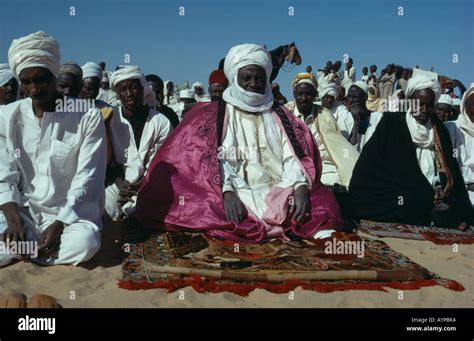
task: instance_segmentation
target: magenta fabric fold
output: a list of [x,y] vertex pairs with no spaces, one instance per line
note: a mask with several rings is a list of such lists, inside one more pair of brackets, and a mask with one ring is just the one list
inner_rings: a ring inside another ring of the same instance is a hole
[[[276,236],[275,227],[270,227],[250,212],[247,218],[239,224],[228,221],[224,210],[218,149],[225,120],[225,102],[211,102],[210,104],[196,108],[187,113],[185,118],[160,148],[152,161],[138,194],[136,217],[146,228],[165,228],[169,231],[183,230],[194,231],[206,231],[209,235],[239,242],[257,243]],[[288,237],[312,238],[318,231],[330,229],[341,230],[344,225],[340,209],[331,190],[320,183],[321,163],[318,150],[308,127],[284,107],[274,106],[276,123],[288,138],[286,131],[290,131],[290,142],[303,170],[311,184],[311,212],[306,222],[297,225],[288,216],[281,224],[281,230]],[[292,195],[292,190],[280,190],[272,194],[280,199],[275,204],[275,209],[268,212],[269,217],[282,221],[281,213],[275,213],[285,207],[282,195]]]

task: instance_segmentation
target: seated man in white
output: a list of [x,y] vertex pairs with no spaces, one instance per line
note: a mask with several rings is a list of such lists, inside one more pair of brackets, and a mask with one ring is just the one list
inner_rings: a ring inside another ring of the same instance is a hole
[[[60,54],[57,41],[42,31],[13,41],[8,53],[9,62],[14,76],[21,81],[22,90],[29,97],[0,108],[0,241],[7,245],[9,252],[0,253],[0,267],[9,264],[12,260],[24,257],[42,264],[76,264],[89,260],[99,249],[101,242],[100,228],[103,208],[106,153],[105,130],[99,109],[92,109],[86,112],[64,112],[56,110],[60,96],[56,91],[56,77],[59,71]],[[28,255],[11,252],[10,246],[19,241],[29,241],[38,246],[37,253]]]

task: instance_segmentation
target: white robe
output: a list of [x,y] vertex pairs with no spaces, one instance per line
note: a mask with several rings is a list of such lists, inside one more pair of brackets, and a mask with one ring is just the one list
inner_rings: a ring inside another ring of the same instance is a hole
[[[126,118],[122,115],[122,107],[114,109],[114,114],[111,119],[109,125],[110,136],[113,152],[115,162],[124,167],[125,175],[125,179],[132,184],[144,176],[156,152],[173,130],[170,121],[162,114],[151,108],[149,110],[148,117],[144,127],[138,149],[137,149],[134,135],[132,127]],[[119,208],[117,201],[119,198],[119,188],[114,184],[107,187],[106,192],[106,201],[105,208],[107,212],[113,219],[117,220],[123,215],[127,216],[131,214],[135,211],[136,201],[136,195],[132,199],[134,200]]]
[[295,103],[293,111],[294,115],[306,123],[314,137],[316,141],[319,151],[321,159],[322,165],[321,183],[327,186],[332,186],[336,183],[342,183],[342,182],[339,176],[338,170],[336,165],[332,159],[324,142],[316,126],[313,114],[314,112],[314,106],[313,111],[305,120],[303,113],[301,115]]
[[332,112],[339,128],[343,136],[348,140],[349,140],[352,130],[354,126],[354,120],[351,112],[347,110],[347,108],[342,104],[332,107],[331,109],[331,113]]
[[[101,219],[104,203],[104,185],[106,162],[105,128],[99,109],[92,109],[87,112],[45,112],[41,121],[34,115],[31,98],[27,98],[0,108],[0,205],[11,202],[18,203],[28,240],[38,240],[45,229],[55,221],[62,221],[65,226],[61,239],[59,252],[47,259],[37,259],[38,262],[49,264],[77,264],[88,260],[98,251],[101,241],[100,237]],[[0,266],[6,265],[17,256],[3,253],[0,257]],[[4,215],[0,212],[0,234],[8,228]]]
[[[449,121],[444,123],[450,134],[454,150],[456,153],[456,158],[460,167],[466,186],[474,183],[474,138],[462,129],[459,126],[457,121]],[[468,191],[472,206],[474,206],[474,191]]]
[[[240,111],[231,105],[227,104],[228,125],[222,145],[226,158],[220,158],[221,166],[223,170],[223,192],[230,191],[235,192],[245,205],[256,216],[261,219],[267,209],[266,197],[274,187],[286,188],[291,187],[296,188],[302,185],[310,185],[302,171],[298,162],[292,152],[286,137],[278,126],[270,111],[257,114],[250,114]],[[231,154],[238,149],[241,155],[237,153]]]

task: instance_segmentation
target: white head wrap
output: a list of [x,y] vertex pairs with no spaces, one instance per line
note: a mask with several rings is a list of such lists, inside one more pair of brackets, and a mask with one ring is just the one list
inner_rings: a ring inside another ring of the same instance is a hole
[[110,80],[110,85],[112,90],[116,91],[116,86],[122,81],[130,79],[139,79],[140,82],[143,88],[143,96],[144,104],[154,108],[158,104],[153,89],[150,84],[148,84],[143,73],[139,67],[135,66],[126,66],[112,73]]
[[474,83],[472,83],[469,89],[464,93],[462,101],[460,107],[460,114],[457,120],[457,122],[460,128],[467,132],[470,136],[474,137],[474,122],[471,121],[466,111],[466,103],[469,97],[474,96]]
[[0,86],[2,86],[4,85],[13,78],[14,78],[13,74],[10,69],[8,63],[4,63],[0,64]]
[[434,91],[435,95],[435,104],[436,104],[441,94],[441,87],[438,81],[438,76],[436,73],[415,68],[413,71],[413,76],[408,80],[406,90],[405,92],[408,99],[415,91],[425,89],[430,89]]
[[453,106],[460,106],[462,102],[463,101],[459,98],[454,98],[453,101]]
[[196,82],[193,84],[191,89],[194,91],[195,91],[195,87],[200,87],[203,91],[203,96],[205,92],[205,89],[204,84],[199,82]]
[[40,67],[48,69],[56,78],[59,74],[60,60],[59,44],[55,39],[42,31],[40,31],[18,39],[13,40],[8,52],[9,63],[13,74],[18,79],[20,74],[25,68],[36,67]]
[[83,75],[83,79],[89,78],[90,77],[94,77],[99,78],[101,81],[104,75],[104,72],[101,67],[97,64],[93,62],[88,62],[82,66]]
[[322,98],[326,95],[334,96],[336,96],[336,87],[335,83],[325,83],[318,89],[319,97]]
[[442,103],[447,104],[452,106],[453,105],[453,101],[451,97],[452,96],[450,96],[446,94],[441,94],[438,100],[438,103]]
[[[271,58],[268,52],[264,47],[253,44],[243,44],[231,48],[226,56],[224,66],[224,72],[229,82],[229,87],[223,92],[223,99],[227,102],[240,109],[250,112],[260,112],[269,110],[273,104],[273,94],[271,89],[270,80],[272,69],[272,65]],[[266,76],[266,86],[264,94],[247,91],[240,87],[237,80],[238,71],[242,68],[249,65],[256,65],[260,66],[265,70]]]
[[[352,84],[353,85],[354,85],[361,89],[365,92],[366,95],[368,95],[368,87],[367,83],[363,82],[365,81],[357,81]],[[348,90],[349,89],[347,89],[346,94]]]
[[[171,82],[173,82],[168,80],[164,82],[164,89],[163,87],[164,96],[167,96],[168,94],[167,84]],[[172,92],[171,96],[175,96],[176,95],[175,88],[173,85],[173,94]],[[173,84],[174,86],[174,83]]]

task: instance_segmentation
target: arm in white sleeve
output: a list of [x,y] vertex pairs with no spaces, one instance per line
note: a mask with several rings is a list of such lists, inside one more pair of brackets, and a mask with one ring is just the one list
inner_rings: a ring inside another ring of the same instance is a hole
[[14,155],[14,151],[9,150],[7,142],[6,124],[2,110],[0,110],[0,205],[11,202],[19,204],[21,196],[18,187],[21,178],[18,169],[12,164],[12,155]]
[[104,184],[107,156],[106,146],[105,127],[103,120],[98,109],[93,109],[83,117],[84,123],[82,130],[84,137],[83,141],[78,153],[78,166],[70,187],[67,193],[67,204],[61,208],[56,219],[68,225],[70,225],[81,219],[93,222],[99,222],[102,214],[104,195]]
[[292,152],[289,146],[286,138],[283,138],[283,147],[282,145],[283,153],[283,167],[282,178],[279,184],[275,185],[284,188],[293,187],[295,190],[299,187],[304,185],[310,187],[309,181],[307,180],[298,163],[295,156]]

